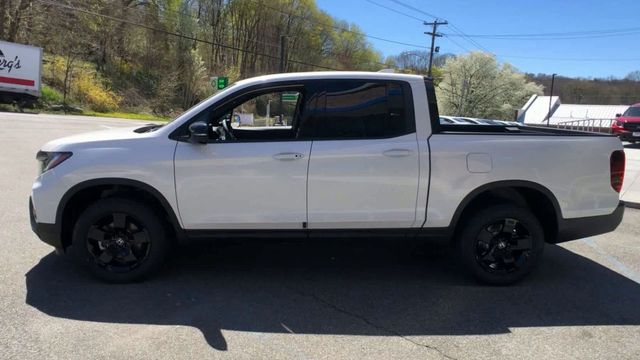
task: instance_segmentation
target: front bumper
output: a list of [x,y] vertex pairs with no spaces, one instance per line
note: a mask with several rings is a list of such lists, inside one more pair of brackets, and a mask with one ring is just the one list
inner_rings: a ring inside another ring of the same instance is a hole
[[558,225],[558,233],[554,243],[559,243],[607,233],[615,230],[621,222],[624,214],[625,206],[624,202],[620,201],[614,212],[608,215],[569,219],[561,219]]
[[617,136],[623,141],[629,141],[631,140],[636,141],[640,141],[640,136],[633,136],[634,132],[636,133],[640,132],[640,128],[631,130],[632,129],[627,129],[619,127],[615,128],[612,128],[612,134]]
[[62,250],[63,246],[61,238],[61,232],[59,226],[56,224],[38,223],[37,220],[36,215],[31,197],[29,199],[29,212],[31,227],[33,232],[44,242],[54,247],[58,250]]
[[633,136],[633,133],[629,132],[624,132],[626,133],[621,133],[618,135],[622,142],[623,141],[629,141],[631,140],[636,141],[640,141],[640,137],[636,136]]

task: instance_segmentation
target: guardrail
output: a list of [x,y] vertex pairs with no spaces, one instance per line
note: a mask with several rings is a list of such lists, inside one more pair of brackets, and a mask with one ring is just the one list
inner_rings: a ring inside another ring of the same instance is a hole
[[582,119],[580,120],[576,120],[564,121],[557,123],[556,127],[562,129],[574,130],[587,132],[608,133],[612,132],[611,128],[612,124],[615,119]]

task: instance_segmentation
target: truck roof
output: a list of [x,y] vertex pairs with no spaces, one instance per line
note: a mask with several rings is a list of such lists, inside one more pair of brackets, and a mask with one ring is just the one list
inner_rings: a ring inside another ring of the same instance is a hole
[[349,71],[319,71],[317,72],[309,72],[287,73],[265,75],[242,80],[237,83],[244,85],[252,83],[261,82],[300,80],[327,79],[348,79],[393,80],[398,80],[409,81],[418,79],[422,81],[423,77],[419,75],[379,72]]

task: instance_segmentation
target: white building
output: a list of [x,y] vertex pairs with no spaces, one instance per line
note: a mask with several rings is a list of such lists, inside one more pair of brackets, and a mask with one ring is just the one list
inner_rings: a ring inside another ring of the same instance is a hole
[[[558,95],[551,97],[551,116],[549,120],[549,125],[561,125],[559,126],[588,122],[600,124],[599,127],[610,127],[611,123],[615,118],[617,114],[623,113],[630,105],[598,105],[576,104],[562,104]],[[547,115],[549,112],[550,100],[550,96],[543,96],[533,95],[518,112],[518,121],[523,123],[532,125],[537,124],[547,124]]]

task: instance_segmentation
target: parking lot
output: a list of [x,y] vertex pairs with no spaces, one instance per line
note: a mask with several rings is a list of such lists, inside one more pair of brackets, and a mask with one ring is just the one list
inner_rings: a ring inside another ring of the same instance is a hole
[[[543,265],[522,283],[508,287],[481,286],[467,277],[449,257],[445,246],[435,244],[419,248],[401,241],[229,242],[183,248],[157,277],[141,284],[111,285],[97,282],[37,239],[29,227],[27,201],[36,171],[35,152],[48,140],[80,132],[132,125],[132,121],[78,117],[0,113],[0,141],[4,155],[0,159],[0,255],[0,357],[9,359],[162,358],[329,358],[417,358],[426,359],[511,358],[523,359],[558,358],[640,359],[640,210],[628,208],[621,226],[614,233],[546,247]],[[633,165],[640,161],[640,146],[627,146],[627,157]]]

